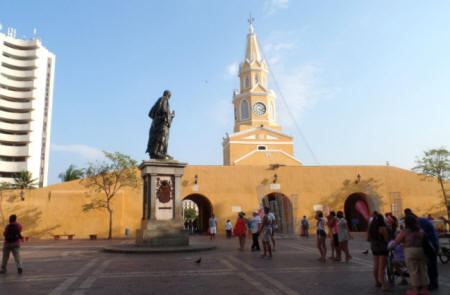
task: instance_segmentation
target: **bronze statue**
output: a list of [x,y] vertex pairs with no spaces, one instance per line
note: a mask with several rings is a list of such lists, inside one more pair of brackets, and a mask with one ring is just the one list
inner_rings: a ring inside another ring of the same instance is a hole
[[149,134],[149,139],[147,148],[146,153],[149,153],[151,159],[174,159],[167,154],[169,134],[169,130],[173,119],[175,115],[174,110],[171,114],[169,106],[169,101],[171,94],[169,90],[165,90],[162,97],[161,96],[151,109],[149,113],[149,117],[153,120],[151,126]]

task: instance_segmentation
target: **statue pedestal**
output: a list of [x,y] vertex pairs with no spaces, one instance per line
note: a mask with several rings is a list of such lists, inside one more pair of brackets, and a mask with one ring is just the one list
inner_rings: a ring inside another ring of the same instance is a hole
[[141,228],[136,231],[136,245],[140,246],[161,247],[186,246],[189,245],[189,237],[188,233],[184,228],[181,193],[181,178],[184,172],[184,167],[188,164],[172,160],[158,160],[153,159],[143,162],[139,167],[143,178],[144,187],[143,192],[143,215],[141,223]]

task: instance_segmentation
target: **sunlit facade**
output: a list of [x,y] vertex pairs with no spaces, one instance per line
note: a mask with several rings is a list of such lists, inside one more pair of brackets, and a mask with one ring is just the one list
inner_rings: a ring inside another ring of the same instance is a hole
[[48,166],[52,108],[55,55],[42,45],[41,41],[35,38],[29,40],[15,38],[15,29],[8,29],[7,34],[0,32],[0,182],[13,182],[16,173],[24,170],[32,173],[32,177],[36,179],[40,187],[47,185]]

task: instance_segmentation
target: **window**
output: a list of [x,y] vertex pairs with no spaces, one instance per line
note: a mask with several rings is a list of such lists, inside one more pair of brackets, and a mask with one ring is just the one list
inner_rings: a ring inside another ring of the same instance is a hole
[[247,100],[242,100],[240,104],[240,119],[243,120],[248,120],[249,118],[249,104]]
[[259,83],[259,75],[257,72],[254,76],[254,81],[255,85]]
[[257,145],[257,150],[267,150],[267,147],[263,145],[259,145],[258,147]]
[[237,112],[236,108],[234,108],[234,119],[237,120],[238,119]]
[[250,86],[250,80],[248,75],[246,75],[244,81],[244,88],[249,88]]

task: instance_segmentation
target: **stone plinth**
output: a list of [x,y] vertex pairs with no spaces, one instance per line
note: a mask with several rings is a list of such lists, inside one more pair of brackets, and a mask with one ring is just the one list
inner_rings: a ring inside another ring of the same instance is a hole
[[187,164],[172,160],[156,160],[153,159],[143,162],[139,167],[143,178],[143,215],[141,223],[141,227],[136,234],[136,244],[139,246],[164,247],[185,246],[189,245],[189,239],[188,232],[184,230],[181,193],[181,178],[184,172],[184,168]]

